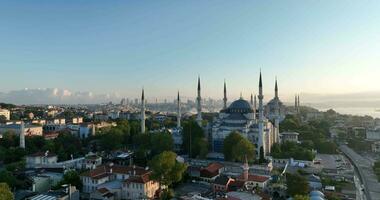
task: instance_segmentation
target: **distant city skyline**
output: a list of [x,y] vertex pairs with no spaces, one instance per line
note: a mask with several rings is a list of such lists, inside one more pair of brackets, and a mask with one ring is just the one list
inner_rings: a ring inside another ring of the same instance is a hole
[[31,1],[3,1],[0,10],[0,67],[1,71],[0,88],[0,98],[14,91],[23,92],[22,88],[58,88],[80,95],[96,94],[103,97],[116,94],[120,97],[139,97],[142,87],[146,88],[147,98],[162,98],[175,97],[179,89],[182,96],[196,97],[196,79],[199,74],[202,82],[202,97],[223,98],[223,80],[226,79],[229,100],[239,98],[241,91],[246,99],[252,93],[258,93],[258,80],[260,67],[263,73],[264,94],[267,101],[274,96],[274,79],[278,76],[280,97],[288,102],[297,93],[326,95],[362,93],[380,90],[376,81],[380,72],[380,40],[378,36],[380,16],[380,2],[352,2],[334,1],[327,3],[315,1],[262,2],[258,1],[199,1],[184,2],[174,1],[117,1],[107,2],[96,0],[90,2],[74,1]]

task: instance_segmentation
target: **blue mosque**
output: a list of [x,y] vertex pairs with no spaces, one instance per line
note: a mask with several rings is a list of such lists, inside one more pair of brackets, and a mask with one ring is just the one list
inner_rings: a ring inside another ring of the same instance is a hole
[[[264,95],[263,97],[262,77],[260,72],[259,82],[258,107],[256,96],[251,96],[250,102],[240,97],[240,99],[233,101],[227,108],[227,94],[226,83],[224,83],[224,96],[223,100],[224,104],[223,108],[217,117],[212,123],[211,130],[211,140],[212,150],[215,152],[222,152],[224,139],[232,132],[236,131],[253,143],[256,149],[256,153],[259,158],[261,154],[265,156],[269,155],[272,145],[280,141],[279,132],[279,124],[285,117],[285,108],[278,96],[278,92],[277,79],[275,83],[275,97],[269,101],[265,107],[263,103]],[[202,119],[201,112],[200,81],[198,78],[197,119],[200,125]]]

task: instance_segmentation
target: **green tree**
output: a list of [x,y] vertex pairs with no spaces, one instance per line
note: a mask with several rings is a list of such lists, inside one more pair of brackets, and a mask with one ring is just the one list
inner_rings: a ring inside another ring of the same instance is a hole
[[309,196],[305,195],[295,195],[294,198],[294,200],[310,200]]
[[287,141],[287,142],[280,144],[276,144],[272,146],[272,148],[271,155],[275,158],[283,158],[281,159],[293,158],[299,160],[313,160],[315,156],[315,155],[311,150],[304,147],[294,142]]
[[19,139],[17,135],[12,131],[6,131],[3,135],[2,139],[0,139],[0,144],[1,144],[0,146],[7,148],[19,146]]
[[297,174],[293,174],[287,173],[286,176],[286,180],[287,192],[290,196],[301,195],[308,195],[309,191],[309,186],[308,182],[306,178],[296,173]]
[[234,159],[233,148],[242,138],[242,136],[237,132],[232,132],[224,139],[223,146],[223,152],[225,159],[229,161],[233,161]]
[[71,159],[71,155],[75,156],[76,157],[82,154],[82,144],[81,140],[73,135],[69,132],[62,132],[62,133],[58,135],[58,137],[54,139],[54,152],[58,155],[58,159],[62,161],[62,160],[66,160]]
[[0,183],[0,199],[3,200],[13,200],[14,198],[12,193],[9,187],[6,183]]
[[162,133],[157,133],[152,135],[151,138],[151,145],[152,155],[156,155],[161,153],[164,151],[169,151],[173,150],[173,146],[174,144],[172,136],[168,132],[164,132]]
[[3,123],[5,123],[7,120],[5,116],[4,115],[0,115],[0,124]]
[[69,170],[64,174],[63,178],[56,186],[56,188],[60,188],[61,186],[65,184],[69,184],[76,187],[77,189],[81,190],[83,185],[79,175],[75,170]]
[[6,183],[8,186],[12,187],[12,188],[16,186],[17,182],[17,180],[14,175],[10,172],[5,170],[1,170],[0,173],[0,182]]
[[37,152],[41,150],[41,147],[44,147],[46,145],[46,141],[43,136],[30,136],[32,137],[27,137],[25,138],[26,148],[27,153],[30,154]]
[[[193,158],[199,157],[204,158],[205,154],[205,152],[208,152],[208,147],[203,129],[193,120],[191,120],[183,123],[183,142],[182,149],[185,153],[189,154],[190,157]],[[191,153],[190,151],[191,148]]]
[[169,187],[174,183],[181,181],[183,175],[186,170],[187,166],[185,164],[181,163],[176,160],[177,155],[173,152],[169,151],[165,151],[160,154],[156,155],[149,163],[149,165],[152,170],[152,174],[151,175],[152,179],[157,181],[162,185],[168,186]]
[[101,134],[100,139],[100,144],[103,150],[110,151],[114,150],[119,149],[122,147],[123,147],[123,142],[124,138],[122,130],[116,127],[114,127],[104,133]]
[[247,139],[237,132],[233,132],[227,136],[224,141],[223,146],[223,151],[225,159],[229,161],[236,161],[243,162],[245,158],[246,155],[249,161],[253,161],[255,157],[255,149],[253,144]]

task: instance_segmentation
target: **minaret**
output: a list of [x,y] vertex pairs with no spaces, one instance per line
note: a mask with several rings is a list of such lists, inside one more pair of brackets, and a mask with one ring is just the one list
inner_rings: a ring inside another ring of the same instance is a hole
[[179,92],[178,90],[177,99],[177,128],[179,129],[181,126],[181,116],[180,103],[180,99]]
[[223,109],[226,109],[227,107],[227,94],[226,83],[224,80],[224,92],[223,105]]
[[262,151],[263,155],[265,156],[265,152],[264,131],[264,117],[263,100],[264,96],[263,96],[262,77],[261,72],[260,70],[259,85],[259,93],[258,97],[259,101],[259,115],[258,126],[259,130],[258,143],[258,157],[260,157]]
[[243,177],[244,181],[248,181],[249,175],[249,166],[247,156],[245,156],[245,162],[242,167],[243,169]]
[[254,112],[254,118],[256,121],[256,117],[257,105],[257,98],[255,93],[254,98],[253,108]]
[[298,102],[297,99],[297,95],[295,95],[295,106],[294,104],[295,110],[295,114],[298,114],[298,104],[297,106]]
[[278,99],[278,87],[277,82],[277,78],[276,76],[275,83],[275,98]]
[[144,93],[144,89],[142,89],[141,105],[141,120],[140,118],[141,122],[141,133],[145,133],[145,102]]
[[253,94],[251,93],[250,99],[250,103],[253,108]]
[[20,138],[20,148],[26,149],[25,148],[25,125],[23,121],[21,121],[20,129],[20,133],[19,138],[20,136],[19,140]]
[[198,75],[198,81],[197,96],[197,116],[196,120],[199,126],[202,126],[202,114],[201,99],[201,91],[200,78]]
[[278,91],[277,78],[276,76],[275,85],[275,97],[276,101],[275,108],[275,113],[276,111],[274,120],[275,126],[275,132],[274,141],[276,144],[279,140],[279,132],[280,116],[280,109],[279,102]]
[[300,99],[298,94],[297,100],[297,104],[298,112],[300,112]]

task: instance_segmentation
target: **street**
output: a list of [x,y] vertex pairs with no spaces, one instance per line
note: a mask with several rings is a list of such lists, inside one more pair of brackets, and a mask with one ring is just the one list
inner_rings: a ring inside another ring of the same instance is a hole
[[348,156],[355,166],[357,167],[359,175],[361,178],[362,183],[364,187],[364,192],[366,195],[366,199],[369,200],[376,200],[380,199],[380,184],[377,180],[377,178],[372,169],[372,161],[366,158],[365,158],[358,154],[346,145],[340,145],[340,148],[344,154]]

